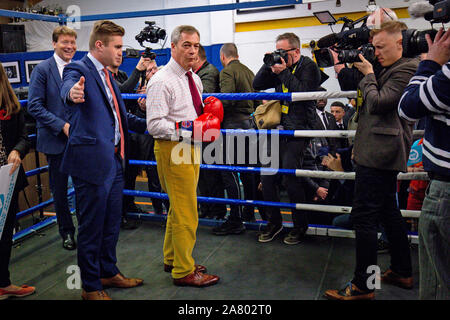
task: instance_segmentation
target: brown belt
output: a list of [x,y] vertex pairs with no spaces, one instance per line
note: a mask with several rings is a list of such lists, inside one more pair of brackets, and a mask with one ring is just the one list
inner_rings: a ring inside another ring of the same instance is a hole
[[118,154],[119,150],[119,147],[115,147],[114,149],[114,153],[117,154]]

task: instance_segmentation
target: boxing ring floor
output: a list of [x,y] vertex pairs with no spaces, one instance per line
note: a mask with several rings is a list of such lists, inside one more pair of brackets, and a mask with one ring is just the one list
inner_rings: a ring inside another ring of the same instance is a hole
[[[165,227],[163,222],[143,221],[136,230],[121,230],[117,247],[118,267],[125,276],[144,278],[144,286],[128,289],[105,289],[113,299],[122,300],[324,300],[323,294],[325,290],[340,288],[352,278],[355,260],[354,239],[322,236],[307,236],[303,243],[296,245],[287,245],[282,242],[283,235],[279,235],[274,241],[267,243],[258,243],[257,238],[258,231],[248,230],[240,235],[215,236],[211,232],[212,227],[199,225],[197,233],[197,240],[193,255],[197,263],[207,266],[209,273],[220,275],[221,279],[217,285],[204,288],[178,287],[173,285],[170,274],[163,272],[163,256],[162,251]],[[67,281],[71,274],[67,273],[68,268],[77,263],[76,251],[68,251],[63,249],[57,226],[54,225],[15,245],[12,251],[10,267],[12,282],[16,284],[24,284],[36,286],[36,293],[23,299],[32,300],[81,300],[81,289],[68,289]],[[381,290],[376,290],[376,300],[416,300],[418,296],[418,249],[416,244],[411,244],[414,285],[413,290],[405,290],[381,282]],[[389,253],[378,254],[378,263],[382,272],[389,267]],[[136,202],[151,200],[136,197]],[[284,220],[288,220],[290,216],[284,215]],[[289,232],[286,228],[282,232]]]

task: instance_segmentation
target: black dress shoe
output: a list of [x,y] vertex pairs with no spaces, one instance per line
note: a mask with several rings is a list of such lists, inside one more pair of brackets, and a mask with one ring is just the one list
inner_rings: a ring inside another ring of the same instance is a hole
[[140,224],[139,220],[132,220],[125,217],[122,217],[121,226],[122,229],[128,230],[132,230],[138,228]]
[[67,250],[75,250],[77,247],[75,240],[73,235],[69,234],[67,234],[63,239],[63,248]]

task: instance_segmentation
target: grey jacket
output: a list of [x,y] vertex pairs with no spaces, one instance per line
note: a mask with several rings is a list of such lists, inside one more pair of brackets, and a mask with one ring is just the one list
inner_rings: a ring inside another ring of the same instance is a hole
[[374,74],[367,74],[358,84],[363,96],[363,103],[358,112],[358,124],[355,138],[354,153],[355,162],[360,165],[372,168],[405,172],[407,168],[407,163],[412,142],[412,135],[413,123],[400,118],[398,114],[398,103],[410,79],[417,70],[418,59],[401,58],[391,66],[382,70],[377,79]]

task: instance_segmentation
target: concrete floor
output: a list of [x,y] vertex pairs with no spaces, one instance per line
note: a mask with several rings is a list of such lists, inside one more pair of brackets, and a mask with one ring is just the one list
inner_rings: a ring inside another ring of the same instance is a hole
[[[328,289],[339,289],[352,278],[355,258],[354,239],[319,236],[308,236],[302,244],[290,246],[284,245],[281,234],[271,243],[258,243],[256,230],[248,230],[242,235],[215,236],[211,232],[212,226],[199,226],[197,233],[197,240],[193,255],[197,263],[207,266],[209,273],[220,275],[221,279],[217,285],[205,288],[176,287],[172,283],[170,274],[163,272],[163,259],[162,250],[165,228],[163,222],[143,221],[136,230],[121,230],[117,251],[118,267],[124,275],[144,279],[144,285],[138,288],[126,289],[106,289],[113,299],[126,300],[283,300],[289,301],[300,300],[322,300],[324,291]],[[32,300],[80,300],[81,289],[69,288],[76,284],[67,270],[77,263],[76,252],[64,250],[55,225],[17,244],[13,249],[10,270],[13,283],[33,285],[38,289],[35,294],[23,299]],[[418,298],[418,254],[417,245],[411,245],[415,286],[413,290],[406,290],[382,283],[380,290],[376,290],[376,300],[414,300]],[[389,254],[379,254],[378,262],[382,272],[389,267]]]

